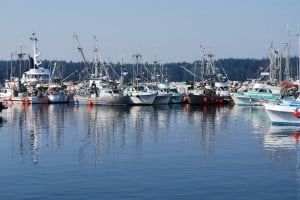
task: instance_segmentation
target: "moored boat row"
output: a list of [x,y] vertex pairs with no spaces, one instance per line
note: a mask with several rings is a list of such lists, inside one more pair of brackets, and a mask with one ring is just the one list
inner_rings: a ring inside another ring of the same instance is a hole
[[206,54],[209,56],[203,62],[203,66],[206,70],[211,72],[204,76],[204,79],[198,81],[191,86],[186,85],[186,90],[181,91],[177,84],[170,84],[167,79],[159,79],[154,77],[168,77],[162,74],[152,74],[153,79],[148,82],[144,81],[142,70],[138,68],[138,59],[142,56],[138,54],[134,56],[137,60],[137,66],[134,70],[132,82],[128,83],[124,83],[124,76],[125,72],[122,72],[119,80],[112,80],[108,74],[109,69],[99,58],[97,45],[94,49],[96,59],[94,62],[95,66],[91,67],[86,63],[88,69],[84,69],[84,79],[77,84],[65,86],[62,80],[57,81],[57,77],[53,75],[56,68],[56,64],[53,70],[43,67],[39,57],[41,54],[37,48],[38,38],[34,32],[30,38],[32,42],[32,52],[29,58],[29,63],[28,70],[24,72],[21,77],[15,77],[11,75],[5,82],[3,87],[0,88],[0,101],[6,104],[12,104],[16,103],[23,104],[39,104],[62,103],[69,103],[95,105],[155,105],[185,103],[201,105],[227,103],[231,100],[228,90],[228,79],[223,80],[224,77],[217,73],[214,65],[213,54]]

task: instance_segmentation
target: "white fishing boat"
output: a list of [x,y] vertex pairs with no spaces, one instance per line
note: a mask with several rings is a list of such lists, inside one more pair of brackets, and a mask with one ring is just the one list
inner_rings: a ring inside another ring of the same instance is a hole
[[128,104],[131,105],[153,105],[154,102],[156,97],[157,97],[157,93],[153,93],[148,91],[142,90],[141,90],[142,88],[130,86],[128,86],[124,88],[123,93],[124,91],[124,96],[127,96],[128,98]]
[[128,104],[128,97],[123,95],[122,90],[109,88],[103,88],[101,89],[97,89],[97,91],[89,91],[81,90],[81,92],[74,96],[74,102],[77,104],[98,105],[109,106],[127,106]]
[[69,92],[63,84],[62,73],[61,69],[57,64],[55,61],[53,69],[51,71],[51,78],[49,83],[48,84],[47,94],[48,98],[48,102],[52,104],[70,103],[74,103],[74,101],[73,94]]
[[229,85],[228,81],[217,81],[214,83],[215,91],[217,96],[225,98],[223,100],[228,102],[232,100],[231,97],[230,93],[229,92]]
[[31,38],[30,39],[33,43],[33,49],[32,56],[30,56],[29,65],[29,70],[24,72],[21,79],[21,84],[22,84],[27,87],[28,86],[35,86],[38,84],[41,86],[45,86],[49,83],[50,79],[50,70],[45,68],[41,66],[41,62],[38,58],[41,54],[37,49],[36,44],[38,40],[37,41],[36,33],[33,33]]
[[62,103],[73,103],[74,101],[73,95],[69,94],[68,94],[66,90],[60,86],[56,85],[49,85],[47,93],[48,98],[48,102],[53,104]]
[[300,125],[300,113],[298,110],[300,107],[300,102],[298,101],[282,101],[278,102],[268,102],[263,104],[265,110],[272,124],[277,125]]
[[127,97],[123,95],[123,91],[121,89],[110,87],[105,87],[101,80],[100,82],[94,79],[89,81],[93,82],[92,83],[90,87],[86,86],[83,84],[78,88],[75,89],[75,93],[73,97],[74,101],[74,103],[78,105],[82,104],[91,105],[115,106],[126,106],[128,103]]
[[48,103],[48,98],[47,96],[42,94],[41,92],[37,91],[37,93],[33,95],[29,95],[29,93],[27,92],[21,92],[16,90],[12,88],[6,87],[4,87],[0,89],[0,100],[8,104],[18,103],[25,104],[43,104]]
[[24,72],[22,75],[21,81],[21,86],[23,89],[19,91],[13,93],[11,100],[14,102],[26,103],[39,104],[44,104],[48,103],[48,98],[46,94],[45,95],[47,88],[47,84],[49,83],[50,77],[50,70],[40,66],[41,62],[38,58],[41,54],[37,49],[36,44],[38,40],[37,41],[36,33],[33,33],[31,38],[29,39],[32,41],[33,45],[33,51],[29,61],[29,70]]
[[182,103],[183,99],[183,93],[178,92],[177,88],[176,87],[172,87],[169,83],[161,83],[157,84],[158,89],[166,93],[172,94],[171,95],[171,97],[168,103],[171,104],[173,104]]
[[144,86],[146,85],[139,86],[143,88],[140,88],[146,91],[152,92],[153,94],[157,94],[157,95],[153,103],[155,105],[167,104],[169,103],[172,96],[173,95],[166,90],[161,89],[155,84],[151,84],[151,85]]
[[124,106],[128,105],[128,97],[125,95],[123,95],[122,85],[123,81],[123,72],[121,72],[120,81],[112,80],[110,77],[110,71],[115,71],[108,66],[103,60],[99,53],[98,42],[95,36],[94,37],[95,42],[94,51],[94,62],[93,60],[94,65],[90,66],[86,60],[80,44],[78,36],[75,34],[74,36],[77,41],[78,48],[83,58],[85,64],[84,75],[83,73],[84,80],[81,82],[80,87],[75,89],[74,102],[77,104],[102,105],[107,106],[105,105],[112,106]]

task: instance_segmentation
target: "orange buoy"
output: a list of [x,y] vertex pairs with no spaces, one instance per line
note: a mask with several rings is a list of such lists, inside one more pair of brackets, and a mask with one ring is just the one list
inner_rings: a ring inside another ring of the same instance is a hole
[[45,97],[43,97],[42,100],[43,103],[47,103],[47,98]]
[[298,118],[300,117],[300,112],[298,111],[298,107],[293,113],[294,116]]
[[183,98],[183,103],[187,103],[188,101],[187,97],[185,95]]
[[29,98],[26,98],[24,99],[25,103],[29,104],[30,102]]

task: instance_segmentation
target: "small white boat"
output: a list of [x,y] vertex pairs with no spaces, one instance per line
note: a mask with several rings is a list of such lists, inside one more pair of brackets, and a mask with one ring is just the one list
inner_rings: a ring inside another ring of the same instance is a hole
[[183,93],[178,92],[177,88],[175,87],[170,86],[172,85],[166,84],[160,84],[162,83],[158,84],[158,88],[163,91],[171,94],[171,97],[168,103],[171,104],[175,104],[184,102],[183,101]]
[[156,97],[157,97],[157,93],[153,93],[148,91],[142,90],[141,89],[141,88],[131,86],[127,86],[123,91],[124,93],[125,94],[123,95],[128,97],[128,104],[131,105],[153,105],[154,102]]
[[96,92],[85,91],[81,91],[81,92],[74,96],[74,102],[77,104],[100,105],[109,106],[127,106],[128,104],[128,97],[123,95],[122,90],[116,89],[106,88],[102,88]]
[[277,86],[272,86],[264,84],[259,83],[255,83],[253,87],[248,89],[250,90],[249,91],[241,93],[233,93],[231,96],[232,100],[233,100],[235,105],[257,106],[262,106],[264,102],[272,100],[279,100],[281,97],[280,90],[281,92],[281,87]]
[[32,96],[25,92],[18,92],[12,89],[8,88],[1,88],[0,91],[0,100],[8,104],[18,103],[23,104],[47,104],[48,102],[48,97],[45,95],[41,93],[40,93],[37,95]]
[[216,81],[214,84],[214,86],[216,91],[216,95],[224,98],[224,101],[228,101],[227,102],[231,101],[231,96],[229,92],[229,85],[228,81]]
[[150,92],[154,93],[152,94],[157,94],[157,95],[153,103],[155,105],[167,104],[169,103],[172,96],[172,94],[165,90],[161,90],[157,85],[150,85],[148,86],[139,86],[144,90]]
[[52,104],[61,103],[73,103],[74,101],[73,95],[66,93],[68,92],[59,86],[52,85],[49,85],[48,92],[47,91],[48,101],[50,103],[54,103]]
[[270,120],[273,125],[291,125],[293,126],[298,125],[296,126],[300,125],[300,117],[300,113],[297,117],[297,113],[295,113],[297,108],[300,108],[300,104],[298,103],[289,103],[291,104],[283,103],[279,103],[269,102],[263,104],[265,110]]

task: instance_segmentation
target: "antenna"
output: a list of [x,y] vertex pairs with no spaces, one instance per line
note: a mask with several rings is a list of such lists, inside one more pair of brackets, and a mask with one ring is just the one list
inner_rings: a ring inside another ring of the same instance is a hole
[[300,32],[299,27],[299,23],[297,26],[297,31],[298,33],[296,35],[298,39],[298,77],[297,77],[299,81],[300,79],[300,34],[299,30]]

